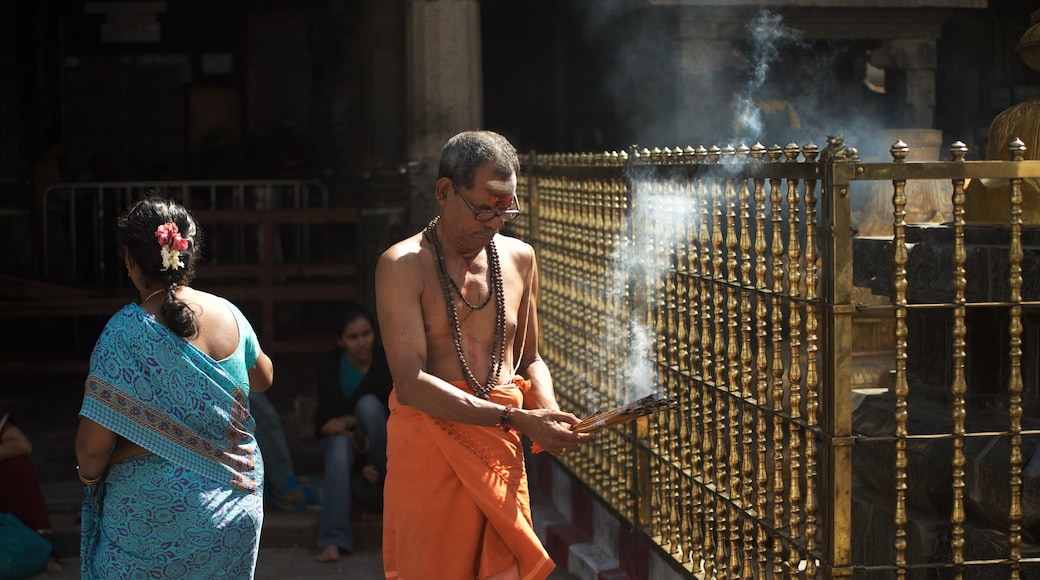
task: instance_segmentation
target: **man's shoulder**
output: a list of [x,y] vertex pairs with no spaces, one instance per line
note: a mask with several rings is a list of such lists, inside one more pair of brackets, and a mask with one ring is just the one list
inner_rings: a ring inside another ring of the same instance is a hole
[[527,254],[533,253],[533,247],[528,243],[518,238],[503,234],[499,234],[495,239],[496,246],[502,251],[506,251]]
[[534,265],[534,250],[532,246],[523,240],[509,236],[499,235],[496,239],[496,247],[503,267],[518,273],[521,279],[525,280],[529,278]]
[[403,260],[416,259],[424,250],[422,244],[422,233],[420,232],[393,244],[382,253],[382,259],[394,261]]

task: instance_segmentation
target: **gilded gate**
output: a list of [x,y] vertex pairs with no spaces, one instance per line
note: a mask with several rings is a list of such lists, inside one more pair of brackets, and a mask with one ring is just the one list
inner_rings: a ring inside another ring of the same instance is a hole
[[[667,411],[607,430],[563,463],[620,515],[674,558],[676,568],[700,578],[1024,578],[1040,573],[1040,506],[1030,498],[1040,461],[1030,467],[1037,434],[1037,291],[1036,228],[1022,222],[1023,185],[1040,176],[1040,161],[1022,161],[1022,141],[1012,142],[1013,161],[968,161],[959,141],[949,148],[950,161],[907,162],[908,145],[900,141],[891,146],[892,161],[866,163],[837,137],[821,150],[814,145],[716,147],[528,156],[519,187],[524,214],[509,229],[536,246],[541,274],[539,306],[543,349],[563,407],[582,417],[653,392],[678,403]],[[1006,224],[973,224],[965,214],[966,186],[981,181],[1002,184],[1009,210]],[[940,223],[908,224],[909,182],[937,183],[944,203]],[[889,230],[882,236],[857,235],[870,194],[883,208]],[[991,356],[1001,361],[986,373]]]

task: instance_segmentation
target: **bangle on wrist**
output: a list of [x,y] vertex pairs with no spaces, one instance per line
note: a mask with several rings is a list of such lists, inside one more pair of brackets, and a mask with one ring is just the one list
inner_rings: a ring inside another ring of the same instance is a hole
[[102,479],[102,475],[99,475],[93,478],[88,478],[79,473],[79,469],[77,465],[77,474],[80,480],[84,485],[91,486],[99,483]]
[[501,413],[499,422],[496,426],[507,432],[511,431],[513,427],[510,422],[511,418],[511,414],[514,408],[512,404],[505,406]]

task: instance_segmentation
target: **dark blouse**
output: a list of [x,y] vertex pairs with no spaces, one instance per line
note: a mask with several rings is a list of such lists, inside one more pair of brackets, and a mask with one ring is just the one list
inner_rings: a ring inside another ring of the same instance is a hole
[[370,369],[364,376],[361,382],[349,398],[344,398],[339,384],[339,365],[343,351],[340,347],[325,357],[318,371],[316,388],[317,404],[315,415],[315,433],[318,439],[322,437],[321,428],[329,419],[354,413],[358,401],[365,394],[375,394],[386,406],[392,386],[392,380],[382,345],[377,341],[374,347],[373,360]]

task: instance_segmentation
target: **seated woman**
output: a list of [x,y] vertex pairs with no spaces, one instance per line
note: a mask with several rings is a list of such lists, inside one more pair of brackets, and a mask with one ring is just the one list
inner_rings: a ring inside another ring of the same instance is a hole
[[[30,440],[19,428],[15,426],[8,413],[0,412],[0,512],[12,514],[28,527],[34,530],[53,545],[53,530],[49,515],[35,469],[29,457],[32,447]],[[46,571],[51,572],[61,571],[62,566],[61,561],[53,551],[46,565]]]
[[389,413],[387,402],[391,386],[391,378],[382,347],[377,336],[373,317],[359,305],[348,305],[337,343],[338,347],[329,357],[317,384],[316,430],[324,453],[324,476],[317,559],[322,562],[333,562],[339,559],[342,551],[353,553],[354,545],[351,517],[352,500],[356,500],[375,510],[382,510],[382,486],[386,465],[386,423]]

